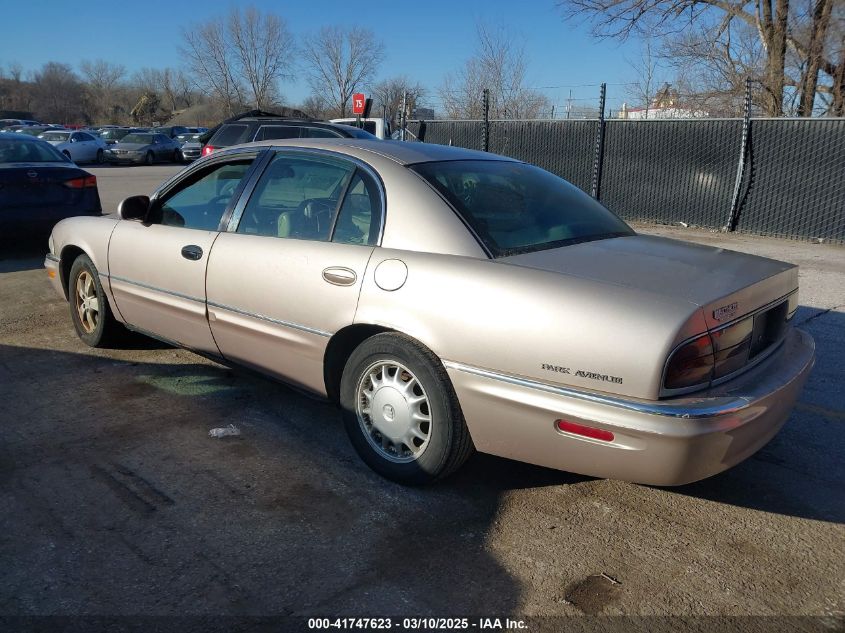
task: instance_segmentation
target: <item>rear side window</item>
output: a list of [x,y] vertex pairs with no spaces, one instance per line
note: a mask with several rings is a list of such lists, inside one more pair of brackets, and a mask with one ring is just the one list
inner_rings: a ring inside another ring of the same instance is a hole
[[259,141],[273,139],[285,139],[300,138],[300,128],[296,126],[285,126],[275,125],[273,126],[262,126],[258,131],[254,140]]
[[243,213],[237,229],[239,233],[288,238],[326,241],[330,239],[332,224],[339,201],[355,171],[355,166],[345,161],[324,156],[294,155],[279,153],[267,168],[257,185]]
[[222,126],[209,142],[209,144],[215,147],[222,147],[239,144],[239,143],[246,142],[246,138],[249,126],[240,124],[227,124]]
[[371,177],[359,169],[351,181],[340,210],[335,226],[332,241],[338,243],[376,245],[380,223],[380,199],[378,189]]
[[321,128],[308,127],[304,129],[303,133],[303,137],[310,138],[338,138],[342,137],[342,135],[332,130]]

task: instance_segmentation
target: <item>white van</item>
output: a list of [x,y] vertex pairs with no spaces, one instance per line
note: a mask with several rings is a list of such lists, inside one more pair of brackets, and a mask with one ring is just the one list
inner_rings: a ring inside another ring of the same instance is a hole
[[[381,118],[361,118],[360,121],[364,130],[383,140],[391,138],[392,129],[389,122]],[[356,126],[359,119],[352,116],[351,118],[339,118],[330,120],[331,123],[337,123]]]

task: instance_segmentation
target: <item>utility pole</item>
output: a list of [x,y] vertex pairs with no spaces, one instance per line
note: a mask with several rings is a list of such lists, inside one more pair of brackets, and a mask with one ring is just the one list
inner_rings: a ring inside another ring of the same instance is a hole
[[406,109],[407,91],[403,91],[401,106],[401,114],[400,118],[401,126],[401,140],[404,141],[406,140]]

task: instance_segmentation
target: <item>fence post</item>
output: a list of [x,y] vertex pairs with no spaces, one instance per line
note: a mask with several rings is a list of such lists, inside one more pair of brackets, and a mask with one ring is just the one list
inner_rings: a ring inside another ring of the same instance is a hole
[[740,153],[734,189],[731,201],[730,210],[727,223],[723,228],[723,231],[731,232],[735,231],[739,220],[740,192],[742,183],[746,169],[750,135],[751,93],[751,79],[746,77],[745,86],[745,92],[744,109]]
[[407,124],[406,111],[406,106],[407,92],[403,91],[401,106],[400,124],[401,124],[400,140],[404,142],[406,139],[406,128]]
[[605,114],[606,83],[602,83],[600,89],[599,114],[599,123],[595,141],[592,179],[591,190],[591,196],[598,200],[600,197],[600,191],[604,150],[603,152],[605,128]]
[[483,91],[482,99],[483,113],[482,140],[482,151],[488,152],[489,150],[489,89],[485,88]]

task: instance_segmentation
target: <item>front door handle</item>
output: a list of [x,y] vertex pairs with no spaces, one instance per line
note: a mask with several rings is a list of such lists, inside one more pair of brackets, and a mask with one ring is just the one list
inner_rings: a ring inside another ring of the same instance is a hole
[[343,267],[330,267],[323,270],[322,275],[323,279],[330,284],[342,286],[348,286],[352,285],[356,282],[357,276],[353,270]]
[[186,245],[181,249],[181,253],[183,257],[189,260],[196,261],[202,258],[203,252],[201,247],[196,245]]

